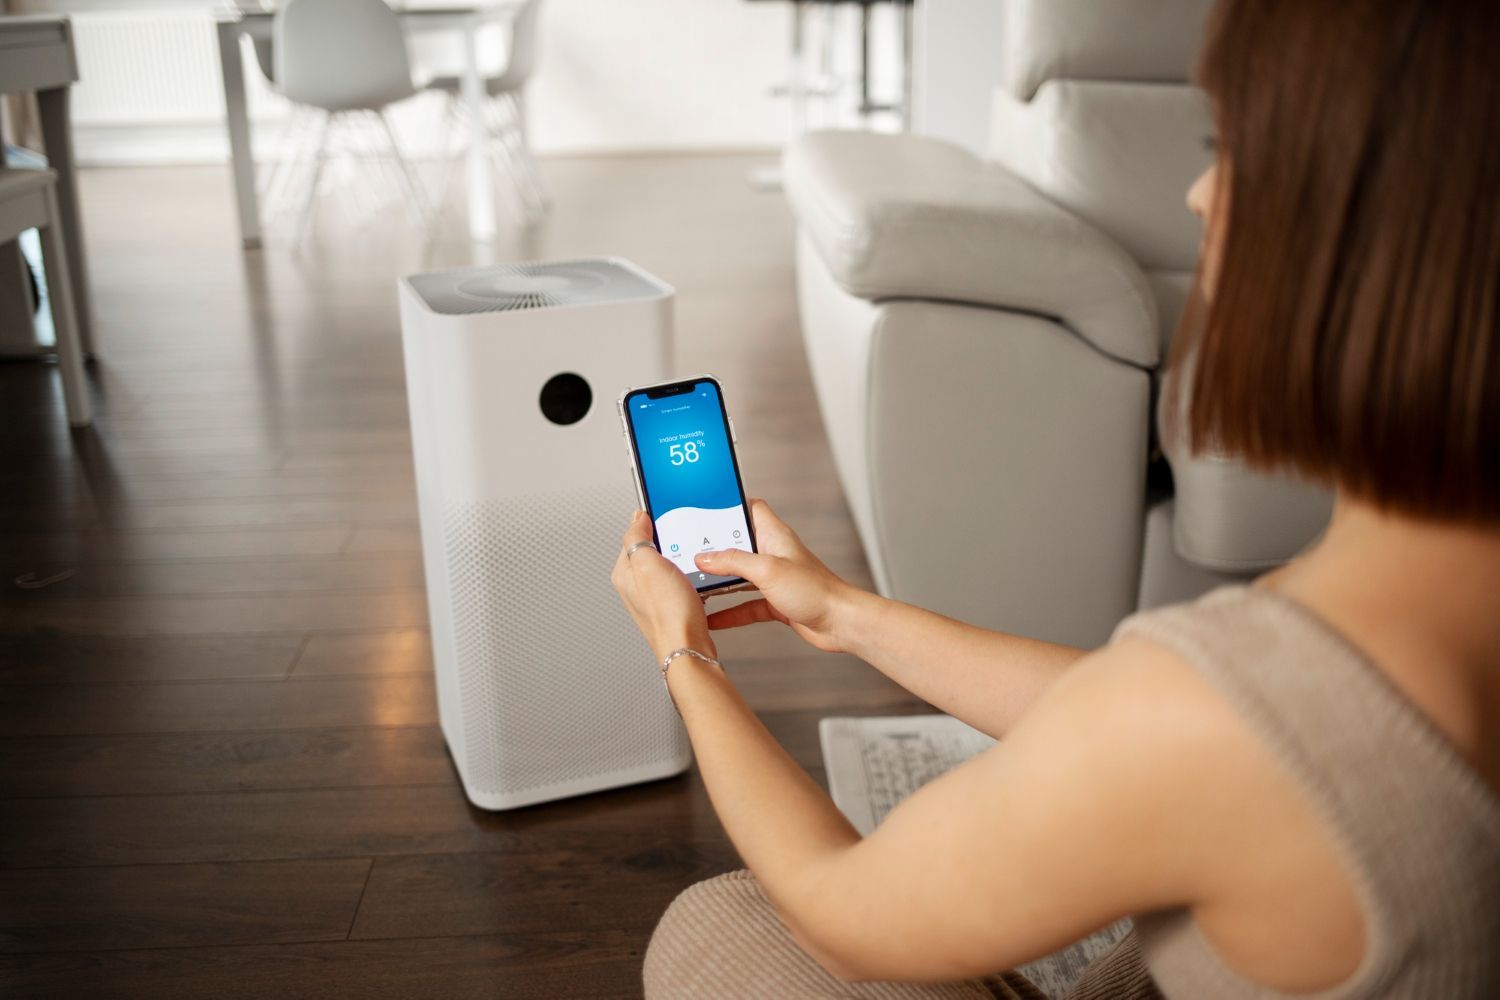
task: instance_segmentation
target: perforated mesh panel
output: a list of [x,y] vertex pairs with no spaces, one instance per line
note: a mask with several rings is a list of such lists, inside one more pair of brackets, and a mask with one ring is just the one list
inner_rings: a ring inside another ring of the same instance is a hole
[[653,664],[652,655],[607,580],[634,500],[629,484],[590,491],[530,495],[500,501],[450,506],[445,515],[445,541],[449,558],[467,781],[477,790],[505,795],[669,760],[686,753],[686,737]]

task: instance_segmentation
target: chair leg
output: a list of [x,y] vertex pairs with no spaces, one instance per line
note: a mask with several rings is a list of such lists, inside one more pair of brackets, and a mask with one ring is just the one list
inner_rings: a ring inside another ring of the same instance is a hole
[[445,107],[439,161],[438,191],[434,199],[428,233],[429,243],[435,237],[439,222],[450,197],[452,176],[465,150],[460,144],[455,151],[453,140],[460,114],[460,100],[457,94],[451,93],[444,98]]
[[264,200],[266,220],[277,219],[294,211],[303,199],[297,185],[310,167],[310,147],[315,140],[323,114],[294,104],[281,150],[281,161]]
[[63,384],[65,404],[69,422],[74,427],[88,426],[92,421],[91,406],[82,361],[72,284],[60,224],[61,218],[55,192],[49,185],[45,193],[47,219],[39,234],[47,280],[59,368]]
[[529,183],[543,208],[550,207],[552,200],[539,172],[531,148],[529,138],[529,129],[521,96],[519,93],[503,94],[501,99],[508,105],[511,119],[514,125],[512,136],[518,157],[522,162]]
[[512,183],[521,202],[527,221],[535,222],[545,215],[547,207],[545,196],[538,186],[533,172],[525,158],[524,144],[519,141],[513,111],[501,98],[488,105],[493,120],[490,128],[497,149],[505,160]]
[[425,226],[429,223],[430,215],[419,181],[409,163],[403,155],[389,120],[383,110],[376,113],[382,126],[391,155],[397,166],[404,181],[408,196],[420,223]]
[[295,233],[295,241],[299,246],[304,238],[316,205],[319,185],[326,157],[326,147],[334,114],[330,113],[324,116],[319,131],[313,158],[311,177],[304,199],[303,206]]
[[485,108],[489,121],[486,129],[498,163],[503,163],[506,174],[520,206],[524,221],[529,224],[538,221],[545,213],[545,207],[530,183],[524,167],[507,137],[510,126],[497,104],[492,103]]
[[[406,182],[392,163],[386,149],[386,140],[378,121],[379,112],[362,111],[351,117],[347,152],[351,159],[351,170],[355,171],[349,188],[361,220],[367,220],[391,202],[400,200]],[[370,177],[371,170],[379,177]],[[388,193],[388,187],[396,193]]]
[[278,136],[276,159],[261,170],[259,194],[263,204],[269,203],[283,184],[289,163],[285,155],[287,148],[293,144],[293,139],[300,125],[301,108],[293,104]]

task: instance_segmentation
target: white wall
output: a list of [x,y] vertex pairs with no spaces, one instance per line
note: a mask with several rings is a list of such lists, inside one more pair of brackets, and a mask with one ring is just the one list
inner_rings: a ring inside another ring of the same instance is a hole
[[771,89],[786,78],[789,60],[790,4],[737,0],[548,0],[542,55],[531,104],[537,145],[542,151],[565,150],[760,147],[778,145],[787,137],[790,119],[786,102],[772,97]]
[[[790,109],[770,91],[786,77],[789,61],[790,5],[739,0],[544,0],[540,62],[530,97],[533,142],[541,153],[768,148],[779,145],[789,135]],[[226,159],[218,59],[211,26],[212,0],[154,0],[134,6],[111,0],[32,0],[27,7],[75,14],[82,79],[73,92],[77,146],[82,162],[199,162]],[[398,127],[419,155],[434,148],[440,105],[431,95],[397,111]],[[247,53],[258,154],[274,149],[285,108],[267,93]],[[137,59],[109,51],[124,21],[178,23],[154,36],[148,28],[135,31],[153,51]]]
[[991,95],[1000,78],[1001,35],[1004,21],[1003,0],[929,0],[918,5],[918,46],[916,54],[916,131],[954,142],[980,154],[987,144]]

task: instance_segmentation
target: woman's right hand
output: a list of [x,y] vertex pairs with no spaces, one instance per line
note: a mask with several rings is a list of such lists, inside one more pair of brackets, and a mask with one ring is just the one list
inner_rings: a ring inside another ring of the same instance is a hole
[[841,631],[845,610],[860,592],[833,573],[805,547],[794,531],[779,519],[764,500],[752,499],[749,505],[754,526],[757,554],[731,549],[699,554],[695,561],[700,570],[723,576],[740,576],[754,585],[764,596],[708,615],[709,629],[725,629],[766,621],[784,622],[814,647],[831,652],[847,651]]

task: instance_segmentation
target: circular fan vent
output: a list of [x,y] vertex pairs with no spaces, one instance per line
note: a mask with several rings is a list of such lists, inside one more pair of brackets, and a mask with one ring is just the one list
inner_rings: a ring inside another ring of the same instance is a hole
[[626,262],[611,258],[584,258],[561,261],[515,263],[411,275],[404,280],[428,308],[440,315],[452,316],[608,304],[670,296],[673,289]]
[[580,269],[552,267],[544,269],[521,265],[494,271],[462,282],[454,290],[461,296],[481,305],[487,312],[561,305],[583,290],[595,288],[605,282],[601,276]]

